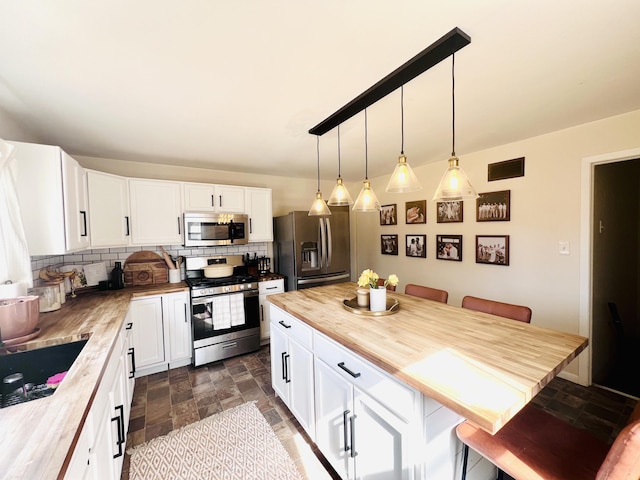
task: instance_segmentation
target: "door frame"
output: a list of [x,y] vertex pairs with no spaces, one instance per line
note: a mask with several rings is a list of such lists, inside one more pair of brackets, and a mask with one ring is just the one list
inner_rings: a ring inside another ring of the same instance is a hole
[[[593,269],[592,233],[593,229],[593,181],[595,166],[603,164],[612,163],[640,158],[640,148],[632,149],[590,156],[582,158],[581,173],[580,253],[580,264],[579,334],[588,338],[590,344],[592,340],[592,311],[593,283],[592,279]],[[578,383],[584,386],[592,385],[592,351],[589,345],[586,350],[588,355],[580,355],[578,359],[579,365]]]

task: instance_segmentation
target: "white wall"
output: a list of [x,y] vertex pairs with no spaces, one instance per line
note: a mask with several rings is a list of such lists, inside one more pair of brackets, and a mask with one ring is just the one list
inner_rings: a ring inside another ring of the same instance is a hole
[[[580,200],[581,162],[583,157],[640,147],[640,110],[627,114],[474,153],[458,152],[460,163],[478,192],[511,190],[511,221],[476,223],[475,202],[464,201],[464,223],[436,224],[436,203],[430,200],[447,165],[446,160],[414,169],[424,188],[419,192],[408,194],[388,194],[383,192],[389,177],[372,178],[372,185],[382,205],[396,203],[399,211],[403,213],[406,201],[427,199],[427,224],[407,225],[400,213],[397,226],[380,226],[376,214],[356,214],[374,216],[368,219],[356,218],[356,237],[357,269],[374,268],[383,278],[394,272],[400,277],[400,292],[409,283],[420,283],[449,291],[449,304],[458,305],[466,294],[530,306],[533,311],[532,324],[579,334],[580,240]],[[510,236],[510,266],[475,264],[475,234],[505,234]],[[427,234],[427,259],[407,257],[401,247],[398,256],[380,255],[380,234],[398,234],[400,247],[404,246],[405,234]],[[491,182],[487,182],[487,164],[525,156],[525,177]],[[435,259],[435,238],[437,234],[463,234],[463,262],[458,262]],[[570,242],[571,255],[559,255],[559,241]],[[577,361],[566,369],[571,374],[578,374]]]

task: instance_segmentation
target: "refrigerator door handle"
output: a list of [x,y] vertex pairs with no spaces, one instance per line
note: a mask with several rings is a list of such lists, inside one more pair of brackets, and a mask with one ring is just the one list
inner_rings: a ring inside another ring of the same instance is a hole
[[330,219],[325,217],[326,227],[327,250],[327,254],[326,265],[328,268],[331,264],[332,258],[332,236]]
[[319,220],[320,238],[320,247],[319,264],[321,269],[327,267],[327,241],[326,243],[327,238],[326,234],[324,218],[320,216]]

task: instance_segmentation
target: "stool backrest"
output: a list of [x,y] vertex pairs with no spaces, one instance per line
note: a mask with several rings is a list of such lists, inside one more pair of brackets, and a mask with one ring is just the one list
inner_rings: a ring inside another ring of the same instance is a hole
[[[379,286],[383,286],[385,281],[385,279],[383,278],[379,278],[377,282],[378,287]],[[396,286],[391,285],[387,285],[386,288],[389,291],[396,291]]]
[[462,301],[462,307],[481,312],[487,313],[528,323],[531,321],[532,312],[529,307],[505,303],[471,296],[465,296]]
[[444,290],[437,289],[425,286],[413,284],[407,284],[405,287],[405,294],[411,295],[440,302],[443,303],[447,303],[448,297],[448,292]]

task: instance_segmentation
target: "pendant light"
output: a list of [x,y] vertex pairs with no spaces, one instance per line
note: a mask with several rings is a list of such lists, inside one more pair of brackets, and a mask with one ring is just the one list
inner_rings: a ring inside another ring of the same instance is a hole
[[368,158],[367,135],[367,111],[365,107],[364,111],[365,125],[365,179],[363,182],[363,186],[352,208],[353,211],[370,212],[376,212],[380,210],[380,205],[368,179]]
[[309,216],[328,216],[332,214],[322,197],[322,194],[320,190],[320,167],[319,140],[319,136],[316,136],[317,140],[317,184],[318,188],[315,199],[308,213]]
[[339,124],[337,128],[338,140],[338,176],[336,184],[333,190],[327,203],[331,206],[344,206],[353,204],[353,201],[346,187],[343,183],[340,173],[341,160],[340,155],[340,127]]
[[449,161],[449,165],[442,178],[434,195],[433,200],[442,202],[462,200],[464,198],[477,198],[478,196],[465,173],[459,166],[459,160],[455,153],[455,55],[453,52],[452,57],[452,155]]
[[404,117],[403,84],[401,87],[401,136],[402,140],[400,156],[398,158],[398,162],[390,179],[386,187],[386,192],[393,193],[403,193],[416,191],[422,189],[422,187],[417,177],[407,162],[407,158],[404,154]]

